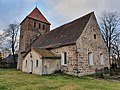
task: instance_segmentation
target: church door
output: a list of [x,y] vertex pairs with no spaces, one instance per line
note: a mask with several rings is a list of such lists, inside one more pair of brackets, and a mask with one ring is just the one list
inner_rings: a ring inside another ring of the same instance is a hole
[[33,61],[31,59],[30,64],[30,74],[32,74],[33,70]]

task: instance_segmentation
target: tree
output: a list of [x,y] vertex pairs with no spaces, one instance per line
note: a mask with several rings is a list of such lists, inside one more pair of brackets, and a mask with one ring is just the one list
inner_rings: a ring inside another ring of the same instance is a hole
[[109,62],[111,66],[110,58],[111,46],[116,38],[119,36],[120,32],[118,32],[118,28],[120,27],[120,18],[118,13],[116,12],[108,12],[110,13],[103,11],[105,12],[102,12],[100,19],[100,26],[102,34],[108,48],[109,54]]
[[17,24],[10,24],[8,28],[6,30],[5,28],[4,37],[6,37],[7,42],[6,45],[7,49],[11,48],[9,49],[12,51],[14,63],[14,68],[16,64],[15,55],[16,48],[18,47],[17,35],[18,36],[19,25]]
[[120,35],[118,35],[113,42],[113,44],[115,47],[111,49],[114,51],[114,52],[117,58],[116,59],[117,63],[118,61],[118,65],[120,68]]
[[4,38],[2,33],[0,33],[0,48],[2,51],[4,44],[3,46],[3,42],[5,38]]

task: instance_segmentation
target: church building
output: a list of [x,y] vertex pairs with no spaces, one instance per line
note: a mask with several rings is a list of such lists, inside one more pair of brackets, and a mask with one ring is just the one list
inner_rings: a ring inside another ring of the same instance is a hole
[[95,16],[94,12],[89,13],[77,19],[63,25],[54,29],[55,30],[50,30],[50,23],[43,15],[37,7],[21,22],[19,49],[18,64],[17,68],[25,72],[39,75],[50,74],[51,74],[55,72],[60,71],[67,74],[80,76],[87,75],[95,73],[96,68],[97,69],[102,69],[105,67],[109,67],[109,64],[108,49],[100,31],[100,29]]

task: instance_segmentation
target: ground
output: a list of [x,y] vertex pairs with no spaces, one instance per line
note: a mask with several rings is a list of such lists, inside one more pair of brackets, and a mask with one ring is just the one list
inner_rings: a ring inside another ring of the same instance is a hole
[[0,69],[0,90],[120,90],[120,83],[118,82],[109,81],[102,79],[97,79],[94,77],[88,76],[76,77],[67,75],[63,75],[57,74],[46,76],[41,76],[35,75],[24,73],[20,71],[18,71],[14,69]]

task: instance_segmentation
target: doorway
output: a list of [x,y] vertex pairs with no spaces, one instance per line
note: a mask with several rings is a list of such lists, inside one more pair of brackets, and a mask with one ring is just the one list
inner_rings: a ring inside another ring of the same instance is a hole
[[32,74],[33,70],[33,60],[31,60],[30,63],[30,74]]

